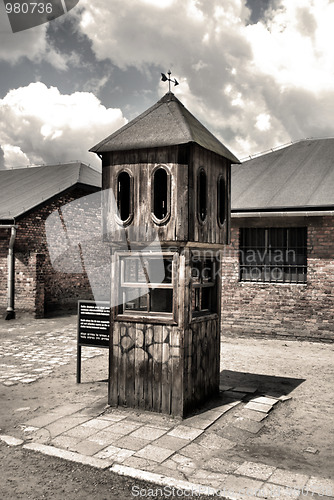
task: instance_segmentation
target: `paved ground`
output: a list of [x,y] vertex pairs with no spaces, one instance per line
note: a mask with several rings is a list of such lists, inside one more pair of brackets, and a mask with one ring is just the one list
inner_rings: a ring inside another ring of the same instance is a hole
[[[238,498],[238,491],[247,496],[275,497],[302,498],[306,496],[334,497],[333,466],[316,468],[316,464],[328,463],[333,438],[327,433],[332,423],[331,401],[326,395],[326,374],[332,376],[333,348],[329,345],[293,342],[230,339],[222,343],[222,381],[220,397],[196,414],[184,420],[128,409],[110,409],[107,404],[106,383],[86,383],[84,396],[79,399],[72,383],[69,388],[76,397],[68,397],[62,404],[39,405],[34,409],[16,404],[12,421],[5,419],[1,439],[8,444],[83,463],[161,484],[178,485],[186,488],[220,490],[228,497]],[[18,389],[22,386],[29,390],[58,371],[75,367],[76,339],[76,325],[73,317],[34,321],[0,322],[2,337],[0,355],[0,380],[6,391]],[[310,386],[317,374],[308,375],[309,368],[303,356],[312,362],[318,360],[317,372],[323,375],[323,391],[314,398]],[[107,350],[87,348],[83,350],[84,359],[99,356],[88,365],[106,363]],[[306,430],[313,425],[314,438],[297,435],[291,418],[303,422]],[[320,426],[325,427],[323,435],[317,434]],[[304,407],[302,403],[306,393],[309,399]]]

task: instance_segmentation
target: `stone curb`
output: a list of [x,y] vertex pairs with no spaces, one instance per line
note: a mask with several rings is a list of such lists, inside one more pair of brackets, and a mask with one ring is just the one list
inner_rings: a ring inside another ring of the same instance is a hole
[[100,469],[105,469],[111,466],[111,462],[110,461],[98,458],[96,458],[70,451],[60,449],[55,447],[37,443],[32,443],[34,442],[23,445],[24,449],[35,451],[47,455],[79,463],[84,465],[88,465]]
[[24,441],[11,436],[5,435],[0,435],[0,440],[10,446],[19,446],[23,444],[24,442]]
[[[221,496],[223,490],[224,492],[223,498],[230,500],[240,500],[245,497],[248,500],[259,500],[259,497],[255,497],[231,491],[218,489],[208,486],[181,480],[161,474],[145,471],[131,467],[115,463],[111,460],[97,458],[43,444],[32,442],[25,444],[23,440],[7,435],[0,435],[0,440],[10,446],[16,447],[22,445],[23,449],[29,450],[70,461],[94,467],[103,470],[107,469],[116,474],[151,483],[164,487],[168,487],[170,492],[174,490],[181,491],[190,491],[194,495],[212,496],[216,495]],[[329,483],[331,488],[333,484],[331,480],[315,477],[310,477],[305,480],[307,490],[311,492],[319,492],[317,486],[319,482]],[[280,487],[269,480],[263,478],[264,482],[263,487]],[[249,480],[251,476],[238,474],[238,477]],[[236,478],[235,474],[226,474],[229,476]],[[329,499],[334,497],[325,497]]]
[[114,464],[109,470],[119,475],[125,476],[144,481],[151,482],[158,485],[171,488],[175,488],[177,490],[190,491],[200,494],[208,496],[212,496],[217,494],[218,490],[211,487],[189,482],[187,481],[178,480],[174,478],[151,472],[144,471],[130,467],[118,464]]

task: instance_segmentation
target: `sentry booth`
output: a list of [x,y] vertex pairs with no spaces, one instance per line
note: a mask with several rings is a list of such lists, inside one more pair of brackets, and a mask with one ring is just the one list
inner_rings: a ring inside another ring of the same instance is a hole
[[195,118],[172,93],[168,93],[149,109],[91,149],[102,158],[105,238],[109,241],[112,254],[109,401],[110,406],[120,405],[183,416],[191,409],[219,392],[221,300],[220,257],[224,245],[228,243],[230,228],[230,163],[239,163],[238,159]]

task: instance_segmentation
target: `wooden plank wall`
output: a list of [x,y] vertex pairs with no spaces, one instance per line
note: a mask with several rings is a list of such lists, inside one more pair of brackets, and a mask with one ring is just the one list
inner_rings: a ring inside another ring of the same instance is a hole
[[220,323],[218,318],[209,320],[193,322],[185,332],[184,349],[184,411],[186,413],[195,408],[208,399],[219,392],[220,349]]
[[[189,241],[204,243],[213,243],[224,244],[226,240],[228,221],[229,215],[222,228],[218,223],[218,214],[217,207],[218,203],[217,196],[218,192],[217,189],[218,179],[221,175],[225,178],[226,192],[226,213],[229,214],[229,200],[228,202],[229,191],[228,187],[229,179],[230,162],[226,159],[197,145],[194,145],[189,174],[189,189],[191,193],[189,210],[192,221],[189,232]],[[207,176],[207,216],[204,222],[200,221],[197,214],[197,179],[199,171],[202,167],[205,171]]]
[[[124,242],[124,232],[130,242],[152,242],[156,236],[161,241],[187,241],[188,237],[188,165],[157,162],[145,164],[123,164],[104,168],[109,172],[103,175],[108,178],[107,185],[112,191],[106,192],[104,196],[107,209],[105,217],[106,221],[104,230],[108,231],[108,238],[112,243],[119,242]],[[152,209],[151,204],[152,182],[152,171],[160,164],[166,167],[170,174],[170,218],[166,223],[160,226],[153,221],[151,215]],[[130,224],[124,228],[116,222],[115,217],[116,205],[114,201],[112,192],[115,194],[118,174],[125,169],[133,178],[133,218]]]
[[113,345],[110,353],[109,402],[110,406],[126,406],[175,415],[183,415],[183,339],[179,328],[167,325],[156,325],[152,326],[139,323],[129,323],[115,322],[113,326],[112,341]]

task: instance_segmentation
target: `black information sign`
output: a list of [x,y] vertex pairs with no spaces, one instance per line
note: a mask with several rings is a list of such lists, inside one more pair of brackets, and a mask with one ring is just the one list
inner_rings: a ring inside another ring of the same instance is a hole
[[110,305],[106,302],[82,301],[78,301],[78,323],[77,346],[77,383],[81,383],[81,347],[84,346],[109,348],[110,314]]
[[83,301],[78,301],[78,344],[85,346],[109,347],[110,310],[109,304],[105,302]]

